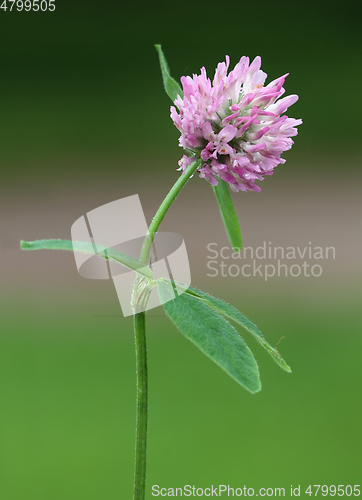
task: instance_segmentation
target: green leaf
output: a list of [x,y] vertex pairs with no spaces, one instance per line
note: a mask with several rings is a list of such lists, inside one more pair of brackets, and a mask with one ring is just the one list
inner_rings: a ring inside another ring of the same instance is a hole
[[182,99],[183,97],[183,93],[181,88],[179,84],[171,77],[168,65],[165,57],[162,50],[161,45],[154,45],[158,53],[164,88],[167,94],[173,102],[179,94]]
[[153,279],[153,273],[150,268],[140,261],[124,254],[120,252],[97,244],[96,247],[96,252],[92,243],[67,240],[53,239],[49,240],[38,240],[29,242],[21,241],[20,245],[23,250],[37,250],[41,249],[56,250],[66,250],[85,253],[94,254],[100,257],[111,260],[128,268],[149,279]]
[[221,216],[230,242],[234,250],[235,251],[239,251],[242,246],[242,240],[240,228],[237,216],[231,197],[227,183],[220,179],[218,181],[218,185],[213,187],[214,192],[219,205]]
[[231,305],[206,293],[190,287],[187,290],[185,286],[183,290],[186,293],[199,298],[206,304],[217,312],[236,322],[250,332],[255,338],[267,351],[278,365],[287,372],[291,372],[291,369],[283,359],[278,351],[267,342],[255,324],[253,323],[245,316]]
[[250,350],[236,330],[221,316],[203,301],[193,295],[184,293],[173,300],[169,300],[174,288],[168,280],[158,280],[158,292],[166,313],[183,335],[190,340],[205,354],[210,358],[246,389],[253,393],[258,392],[261,388],[258,366]]

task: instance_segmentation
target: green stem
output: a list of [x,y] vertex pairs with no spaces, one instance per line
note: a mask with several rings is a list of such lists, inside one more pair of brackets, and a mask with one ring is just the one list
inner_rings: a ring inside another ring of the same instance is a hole
[[135,459],[135,471],[134,494],[134,500],[145,500],[146,472],[147,438],[148,410],[148,385],[147,362],[147,350],[145,324],[145,312],[134,314],[134,327],[136,355],[137,399],[136,432]]
[[200,165],[201,160],[197,160],[188,167],[183,175],[181,175],[169,192],[159,208],[156,214],[152,220],[151,224],[149,228],[148,234],[145,239],[143,245],[141,252],[140,261],[147,262],[151,246],[155,235],[158,229],[168,210],[175,199],[181,190]]
[[[134,493],[134,500],[145,500],[146,475],[147,436],[148,414],[148,387],[147,364],[147,352],[145,322],[146,312],[134,313],[134,327],[136,358],[137,388],[137,406],[136,429],[135,464]],[[162,203],[153,219],[142,247],[140,261],[147,262],[154,237],[169,208],[181,190],[200,165],[200,159],[189,166],[184,174],[180,176]]]

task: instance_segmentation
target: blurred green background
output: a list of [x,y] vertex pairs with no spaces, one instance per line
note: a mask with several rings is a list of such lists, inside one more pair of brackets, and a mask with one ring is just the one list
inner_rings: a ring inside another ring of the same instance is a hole
[[169,98],[164,94],[154,43],[162,44],[175,78],[198,71],[204,64],[211,77],[217,63],[229,54],[233,66],[242,55],[260,56],[269,81],[287,72],[286,93],[297,93],[301,98],[290,110],[290,115],[305,120],[293,149],[285,155],[288,162],[263,182],[261,194],[242,193],[234,197],[246,245],[255,247],[266,241],[285,246],[335,246],[337,259],[325,261],[321,278],[208,278],[206,244],[228,245],[210,187],[196,177],[190,182],[165,220],[163,229],[182,233],[188,249],[194,285],[233,303],[254,321],[274,346],[285,335],[278,348],[294,370],[292,376],[282,372],[260,348],[244,335],[259,362],[263,388],[257,396],[247,393],[180,335],[159,310],[150,312],[148,324],[150,391],[148,498],[153,484],[170,487],[228,484],[234,487],[285,487],[288,496],[290,485],[328,484],[357,484],[361,482],[361,289],[360,116],[361,45],[359,2],[259,2],[255,5],[238,2],[187,2],[166,6],[160,2],[107,3],[57,0],[55,13],[0,12],[0,127],[1,149],[0,215],[0,500],[127,499],[132,498],[135,404],[135,362],[131,318],[123,318],[112,283],[82,279],[76,272],[73,255],[59,252],[19,252],[19,239],[69,238],[71,224],[87,211],[119,198],[139,193],[148,222],[177,176],[175,169],[182,150],[177,145],[178,134],[169,117]]

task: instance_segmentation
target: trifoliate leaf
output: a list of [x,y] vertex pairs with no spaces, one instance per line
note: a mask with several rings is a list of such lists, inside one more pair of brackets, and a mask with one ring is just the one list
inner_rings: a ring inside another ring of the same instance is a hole
[[246,389],[253,393],[258,392],[261,388],[258,366],[252,353],[236,330],[221,316],[212,308],[199,298],[187,293],[183,294],[172,300],[167,301],[174,289],[170,281],[164,280],[158,280],[158,292],[166,313],[183,335],[190,340],[205,354],[210,358]]

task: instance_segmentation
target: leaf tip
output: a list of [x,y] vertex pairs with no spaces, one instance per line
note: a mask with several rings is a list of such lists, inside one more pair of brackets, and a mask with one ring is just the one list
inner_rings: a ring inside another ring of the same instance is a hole
[[281,358],[279,358],[279,360],[277,362],[280,367],[285,371],[288,373],[292,373],[292,370],[290,366]]
[[31,244],[30,243],[23,240],[21,240],[20,243],[20,248],[23,249],[27,249],[31,248]]
[[258,384],[254,389],[248,388],[247,388],[251,394],[256,394],[260,392],[262,388],[262,385],[260,379],[258,380]]

